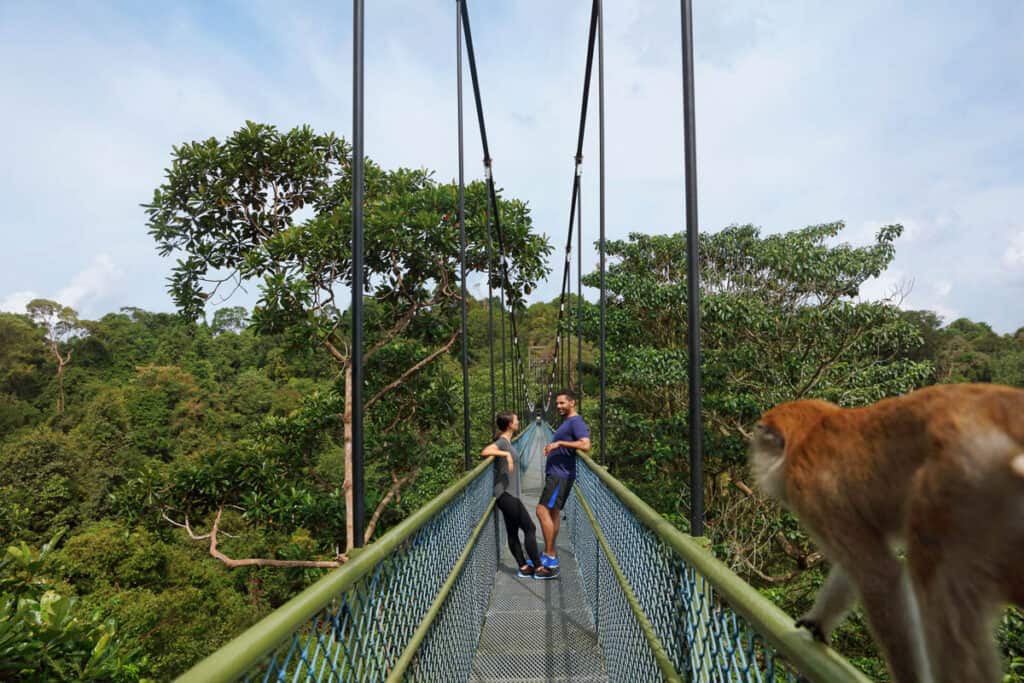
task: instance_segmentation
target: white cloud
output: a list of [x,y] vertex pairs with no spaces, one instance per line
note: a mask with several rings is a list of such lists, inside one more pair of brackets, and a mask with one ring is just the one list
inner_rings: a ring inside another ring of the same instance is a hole
[[[78,310],[80,314],[84,312],[81,307],[86,307],[113,291],[116,284],[124,275],[108,255],[101,253],[95,257],[91,264],[72,278],[71,282],[53,295],[42,296],[34,291],[27,290],[13,292],[0,300],[0,311],[24,313],[26,304],[34,298],[51,298],[61,304]],[[106,311],[94,311],[100,314]]]
[[[918,284],[908,301],[987,320],[1003,331],[1020,326],[1019,292],[997,278],[993,263],[1022,272],[1024,237],[994,226],[1016,226],[1015,208],[1024,193],[1022,99],[1012,65],[1024,62],[1024,12],[999,9],[965,14],[952,5],[913,1],[897,8],[878,0],[848,5],[785,0],[766,12],[740,0],[724,0],[696,7],[698,173],[701,229],[714,231],[732,222],[760,224],[768,233],[844,218],[850,227],[840,239],[867,244],[884,223],[904,223],[892,272],[865,286],[865,294],[884,297],[902,278]],[[139,206],[160,181],[173,144],[228,134],[248,118],[288,127],[305,123],[349,137],[351,122],[351,18],[345,5],[317,7],[261,2],[172,8],[71,10],[62,18],[28,3],[12,7],[0,25],[0,61],[21,66],[0,71],[0,124],[20,134],[8,140],[0,176],[0,201],[10,208],[0,222],[7,249],[0,267],[0,291],[47,291],[81,268],[80,256],[102,248],[111,263],[95,262],[63,289],[69,297],[102,313],[129,304],[160,310],[171,308],[163,284],[172,262],[156,258]],[[473,4],[473,30],[496,179],[510,194],[530,201],[537,228],[552,237],[556,270],[564,241],[589,10],[587,3],[520,2]],[[607,233],[614,240],[631,231],[668,232],[682,229],[682,147],[678,5],[641,0],[606,4]],[[428,166],[443,180],[456,175],[453,6],[438,2],[379,0],[367,14],[367,154],[384,165]],[[584,269],[594,268],[597,227],[597,90],[594,80],[584,165]],[[481,153],[468,74],[465,109],[467,177],[479,178]],[[558,269],[533,298],[553,298],[561,284]],[[115,261],[124,268],[119,292],[111,289]]]
[[109,256],[101,253],[97,255],[91,265],[76,275],[68,286],[61,289],[57,296],[57,301],[62,304],[74,308],[78,308],[112,291],[114,285],[121,278],[122,273]]
[[1005,253],[1003,257],[1003,263],[1010,268],[1024,268],[1024,229],[1011,236]]
[[32,291],[20,291],[9,294],[0,301],[0,311],[11,313],[17,313],[22,314],[26,313],[26,305],[34,299],[40,298],[38,294]]
[[927,282],[916,281],[904,271],[898,268],[891,267],[880,275],[865,282],[860,291],[860,300],[865,301],[875,301],[886,300],[898,305],[905,310],[930,310],[936,313],[947,323],[962,316],[959,311],[949,300],[954,291],[953,283],[947,280],[938,280]]

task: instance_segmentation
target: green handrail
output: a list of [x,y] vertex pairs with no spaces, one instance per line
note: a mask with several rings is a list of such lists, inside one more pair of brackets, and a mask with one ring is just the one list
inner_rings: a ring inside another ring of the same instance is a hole
[[814,641],[806,631],[795,627],[793,619],[742,579],[701,545],[691,536],[680,531],[587,455],[578,453],[587,465],[633,514],[662,541],[677,553],[708,581],[729,605],[740,615],[773,647],[800,672],[812,680],[827,683],[842,683],[846,682],[869,683],[869,679],[831,648]]
[[236,680],[281,644],[335,597],[349,589],[403,542],[434,517],[492,463],[492,458],[486,458],[447,489],[364,549],[355,551],[347,563],[326,575],[224,646],[213,653],[176,680],[185,683],[218,683]]
[[588,503],[578,487],[574,487],[577,498],[592,527],[597,541],[608,563],[614,577],[622,590],[628,605],[633,613],[645,638],[649,644],[653,656],[664,680],[670,683],[682,682],[681,676],[675,669],[653,627],[643,610],[618,561],[605,536],[598,526],[597,521]]
[[459,577],[473,550],[475,545],[495,506],[495,501],[493,497],[486,510],[474,529],[464,549],[428,611],[420,623],[417,629],[406,646],[405,650],[393,667],[387,678],[385,683],[399,683],[403,678],[417,651],[429,632],[434,622],[439,614],[446,599]]

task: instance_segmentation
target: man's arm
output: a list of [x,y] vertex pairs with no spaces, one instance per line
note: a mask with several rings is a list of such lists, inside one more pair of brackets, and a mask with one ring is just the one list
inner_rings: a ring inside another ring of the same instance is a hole
[[574,441],[554,441],[545,446],[544,453],[547,455],[556,448],[563,447],[585,451],[589,451],[591,447],[591,439],[588,437],[584,437]]

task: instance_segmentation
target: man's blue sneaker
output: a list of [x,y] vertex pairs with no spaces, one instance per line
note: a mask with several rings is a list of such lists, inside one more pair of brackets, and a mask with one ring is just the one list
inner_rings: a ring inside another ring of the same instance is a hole
[[529,567],[534,568],[535,566],[532,560],[533,559],[526,559],[526,563]]
[[545,553],[541,553],[541,558],[542,566],[552,569],[558,569],[560,565],[558,559],[555,557],[550,556]]

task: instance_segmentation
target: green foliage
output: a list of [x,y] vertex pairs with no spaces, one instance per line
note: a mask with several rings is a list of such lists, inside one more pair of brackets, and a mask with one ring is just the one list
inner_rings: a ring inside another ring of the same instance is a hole
[[[226,140],[197,142],[177,147],[167,177],[148,206],[149,228],[161,252],[182,256],[171,276],[171,293],[182,315],[125,308],[89,322],[54,302],[36,302],[32,316],[0,314],[0,533],[33,568],[10,557],[0,563],[0,679],[19,675],[5,668],[51,652],[53,679],[171,679],[323,574],[322,569],[226,568],[210,556],[202,537],[221,513],[219,549],[234,558],[334,559],[345,536],[343,399],[348,313],[332,297],[350,285],[348,144],[330,135],[249,124]],[[841,223],[772,236],[745,225],[702,237],[703,326],[709,527],[716,552],[742,572],[752,565],[765,576],[789,573],[795,560],[778,549],[778,536],[806,555],[814,549],[792,517],[740,493],[744,445],[740,431],[766,406],[798,395],[820,396],[852,406],[934,381],[990,379],[1024,387],[1024,331],[1000,337],[984,324],[962,320],[945,327],[935,314],[856,300],[860,285],[889,264],[899,227],[882,228],[873,246],[836,245]],[[374,509],[398,475],[418,474],[382,512],[378,535],[439,493],[463,472],[459,343],[409,375],[409,370],[449,344],[458,328],[456,190],[424,170],[388,169],[367,165],[365,330],[367,358],[365,437],[367,506]],[[680,236],[635,235],[609,244],[609,452],[618,475],[682,528],[688,516],[685,240]],[[525,202],[501,198],[520,337],[535,362],[552,358],[558,302],[524,305],[522,299],[546,273],[550,245],[535,232]],[[471,450],[475,453],[492,436],[487,301],[469,304]],[[481,274],[487,263],[483,184],[467,188],[468,268]],[[817,565],[777,585],[747,573],[791,613],[805,608],[823,574]],[[596,308],[585,303],[583,414],[597,425]],[[836,636],[840,647],[875,678],[883,670],[858,614]],[[210,323],[196,321],[230,295],[234,279],[255,281],[261,296],[257,310],[217,307]],[[1021,669],[1020,613],[1010,612],[999,633],[1008,659]],[[57,417],[52,408],[60,390],[50,340],[75,359],[63,375],[68,408]],[[500,314],[495,309],[496,408],[502,410]],[[67,528],[64,546],[37,556],[20,542],[41,543]],[[534,397],[550,368],[540,364],[527,376]],[[561,331],[575,330],[576,298]]]
[[88,613],[76,597],[62,594],[44,572],[44,566],[57,540],[57,536],[38,551],[23,543],[8,547],[0,565],[0,678],[39,681],[140,681],[149,664],[136,647],[126,646],[130,639],[118,630],[113,620],[102,619],[99,612]]
[[81,499],[79,480],[82,463],[74,443],[67,436],[44,427],[39,427],[21,435],[5,446],[0,456],[0,507],[0,514],[10,526],[0,529],[0,538],[8,541],[21,537],[37,542],[53,536],[56,531],[76,524],[78,520],[78,506]]
[[[253,317],[258,330],[288,333],[302,345],[331,339],[341,319],[333,292],[351,283],[350,147],[344,140],[303,127],[282,133],[272,126],[249,123],[222,143],[213,138],[174,148],[175,162],[147,208],[149,228],[163,256],[182,250],[186,253],[171,277],[171,294],[186,318],[197,319],[219,285],[207,290],[205,277],[212,271],[228,273],[227,280],[261,279],[262,300]],[[409,309],[454,302],[458,245],[455,187],[436,183],[428,171],[404,169],[388,171],[367,160],[366,167],[365,256],[368,282],[374,283],[375,297],[390,324]],[[508,276],[517,292],[524,292],[547,272],[542,259],[551,251],[545,238],[532,234],[527,208],[521,201],[502,201],[503,224],[507,251],[515,256]],[[486,271],[486,230],[483,221],[485,195],[483,183],[474,183],[467,190],[468,269],[472,272]],[[305,220],[297,219],[302,209],[312,209],[314,216]]]
[[[901,311],[889,301],[868,302],[857,299],[862,283],[884,271],[892,259],[900,226],[883,226],[872,245],[859,248],[836,242],[844,225],[835,223],[764,237],[753,226],[734,226],[700,237],[703,399],[706,522],[715,552],[792,614],[805,612],[825,574],[811,561],[813,547],[791,515],[744,491],[746,442],[743,433],[764,409],[800,397],[818,397],[849,406],[865,404],[936,381],[1001,381],[1020,385],[1018,356],[1024,349],[1018,336],[997,336],[987,325],[959,319],[943,330],[939,317],[927,311]],[[683,234],[660,236],[632,234],[628,241],[609,242],[607,349],[609,394],[608,452],[619,476],[673,522],[685,528],[689,512],[687,394],[688,359],[686,240]],[[858,612],[834,636],[836,647],[874,679],[886,679],[885,668]],[[1001,635],[1011,661],[1021,632],[1018,614],[1010,612]],[[588,306],[586,332],[591,341],[596,337],[596,310]],[[595,406],[584,405],[584,414],[596,420]],[[591,274],[585,283],[597,286],[597,275]]]
[[[746,447],[742,432],[763,410],[780,402],[801,397],[820,397],[846,405],[860,405],[922,385],[932,369],[928,361],[905,358],[906,352],[922,343],[919,335],[892,304],[855,300],[862,282],[881,273],[890,262],[899,225],[880,229],[875,245],[858,248],[830,244],[844,226],[839,222],[762,238],[753,226],[734,226],[701,238],[703,408],[710,475],[742,465]],[[610,386],[614,386],[612,436],[624,458],[636,464],[652,484],[659,476],[684,474],[687,411],[686,242],[684,234],[657,236],[633,234],[628,241],[609,242],[607,349]],[[640,446],[624,446],[636,432],[653,435]],[[594,339],[596,318],[590,310],[587,334]],[[595,275],[589,275],[586,283],[595,284]]]

